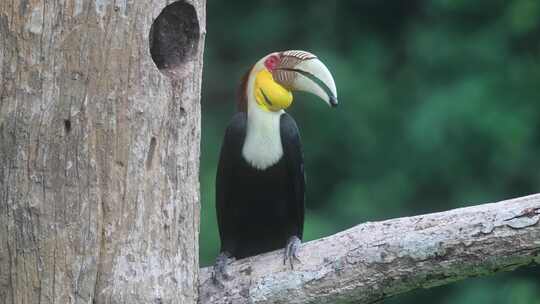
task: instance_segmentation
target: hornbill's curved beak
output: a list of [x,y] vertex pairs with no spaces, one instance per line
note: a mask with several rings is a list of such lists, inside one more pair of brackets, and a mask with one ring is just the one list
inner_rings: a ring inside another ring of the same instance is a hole
[[275,81],[288,89],[308,92],[317,95],[329,105],[335,108],[338,104],[336,86],[332,75],[326,66],[314,55],[305,51],[294,51],[285,51],[280,53],[281,59],[273,71],[272,74]]

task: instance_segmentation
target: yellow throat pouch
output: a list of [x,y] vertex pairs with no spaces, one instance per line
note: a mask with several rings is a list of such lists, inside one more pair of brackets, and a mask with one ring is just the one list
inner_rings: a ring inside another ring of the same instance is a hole
[[255,94],[256,100],[259,106],[268,111],[277,111],[288,108],[292,104],[293,96],[291,92],[279,84],[274,81],[272,75],[268,70],[265,69],[257,74],[255,81]]

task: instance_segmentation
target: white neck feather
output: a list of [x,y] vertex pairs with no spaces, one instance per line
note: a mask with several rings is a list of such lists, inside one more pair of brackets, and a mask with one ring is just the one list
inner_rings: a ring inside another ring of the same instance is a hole
[[264,110],[257,104],[254,93],[255,75],[264,68],[264,57],[253,68],[248,79],[247,88],[247,127],[246,136],[242,150],[242,154],[245,160],[254,167],[260,170],[266,169],[278,162],[283,155],[283,150],[280,131],[280,116],[284,113],[283,109],[277,112],[272,112]]

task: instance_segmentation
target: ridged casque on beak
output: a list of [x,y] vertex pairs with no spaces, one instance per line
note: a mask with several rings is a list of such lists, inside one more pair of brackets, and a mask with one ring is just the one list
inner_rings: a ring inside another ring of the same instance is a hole
[[335,82],[328,68],[313,54],[305,51],[295,50],[290,50],[279,53],[280,60],[272,71],[272,75],[275,81],[288,89],[308,92],[317,95],[332,107],[338,106],[337,93]]

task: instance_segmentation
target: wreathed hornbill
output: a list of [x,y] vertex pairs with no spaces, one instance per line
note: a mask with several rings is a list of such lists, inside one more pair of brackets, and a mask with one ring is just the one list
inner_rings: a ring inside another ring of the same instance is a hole
[[226,269],[229,259],[247,257],[285,247],[284,264],[288,261],[293,267],[293,259],[298,259],[297,252],[303,235],[305,181],[302,148],[298,128],[293,118],[283,111],[293,102],[292,90],[306,91],[317,95],[333,107],[337,106],[337,98],[336,87],[332,76],[327,67],[314,55],[306,51],[292,50],[272,53],[259,60],[248,72],[241,86],[239,109],[228,126],[222,145],[216,180],[216,206],[221,245],[221,252],[214,267],[214,278],[220,281],[217,276],[228,277]]

